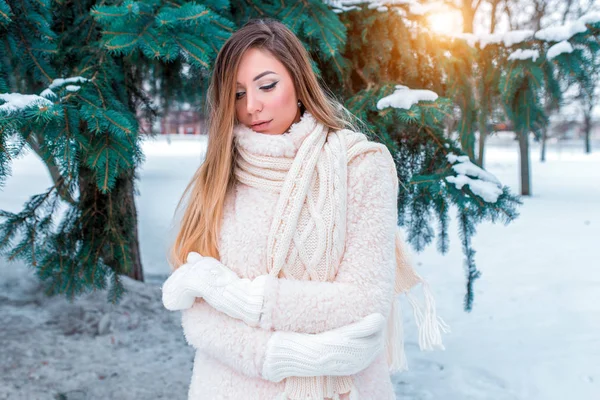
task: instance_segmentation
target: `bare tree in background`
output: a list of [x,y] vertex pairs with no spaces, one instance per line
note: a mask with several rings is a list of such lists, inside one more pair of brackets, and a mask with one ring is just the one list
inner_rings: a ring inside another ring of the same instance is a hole
[[[581,77],[580,77],[565,87],[565,93],[571,92],[575,95],[565,98],[565,104],[567,105],[575,103],[581,112],[583,117],[584,149],[586,154],[591,153],[591,130],[593,122],[593,111],[600,101],[600,57],[597,53],[585,52],[590,61],[584,65],[585,71],[582,71],[581,76],[586,78],[597,84],[593,85],[589,85],[581,84]],[[560,22],[564,24],[571,20],[575,20],[585,14],[595,11],[600,11],[600,3],[595,0],[563,0],[563,5],[562,14]],[[545,158],[545,141],[542,147],[542,153],[541,158],[543,162]]]
[[[492,110],[496,105],[497,100],[492,99],[492,101],[486,102],[487,109],[479,113],[479,121],[478,119],[479,133],[477,163],[480,167],[484,168],[485,144],[488,134],[487,126],[488,122],[488,118]],[[500,9],[500,5],[503,0],[490,0],[488,2],[491,7],[489,31],[490,34],[494,33],[498,20],[498,14]],[[483,81],[479,86],[480,96],[484,97],[485,96],[491,97],[489,93],[490,88],[487,87]]]
[[[579,102],[583,117],[584,141],[584,150],[586,154],[591,153],[591,132],[593,113],[594,109],[600,101],[600,68],[600,54],[587,52],[591,61],[584,66],[586,70],[584,75],[590,77],[591,80],[597,84],[593,85],[577,85],[578,93],[575,97],[576,101]],[[578,1],[575,7],[569,7],[564,13],[563,21],[567,20],[567,14],[572,13],[577,18],[589,12],[600,10],[600,4],[592,0],[586,1]]]
[[463,22],[463,33],[474,33],[474,24],[475,16],[482,3],[482,0],[445,0],[445,4],[461,13]]

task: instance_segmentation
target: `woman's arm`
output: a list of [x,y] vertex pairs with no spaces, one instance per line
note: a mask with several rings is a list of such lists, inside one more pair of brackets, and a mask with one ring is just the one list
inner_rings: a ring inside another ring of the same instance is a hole
[[372,314],[355,323],[333,330],[317,334],[309,334],[290,332],[273,332],[251,327],[240,320],[232,318],[216,310],[203,300],[198,299],[193,306],[182,313],[182,324],[186,341],[195,348],[216,359],[238,372],[254,378],[260,378],[276,382],[291,376],[352,375],[366,368],[383,349],[385,337],[384,333],[385,317],[380,314]]
[[382,144],[382,151],[363,154],[353,160],[348,167],[348,199],[346,248],[335,281],[331,282],[304,281],[280,279],[266,286],[264,302],[260,325],[266,329],[310,333],[322,332],[352,323],[372,313],[389,315],[393,293],[396,264],[395,253],[395,234],[397,227],[397,177],[394,162],[388,150]]
[[202,299],[197,299],[191,308],[182,311],[182,324],[184,335],[188,344],[237,371],[251,377],[261,377],[268,342],[274,332],[252,327],[240,320],[232,318],[223,313],[216,310]]

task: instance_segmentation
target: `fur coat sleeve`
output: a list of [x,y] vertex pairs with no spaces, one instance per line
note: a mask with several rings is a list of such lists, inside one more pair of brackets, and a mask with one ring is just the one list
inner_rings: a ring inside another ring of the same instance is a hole
[[356,321],[371,313],[377,312],[387,316],[390,312],[393,295],[396,264],[395,253],[395,234],[397,225],[397,178],[395,166],[389,150],[382,145],[382,151],[365,153],[356,157],[348,166],[348,198],[346,247],[335,280],[330,282],[306,281],[279,279],[267,288],[261,325],[265,329],[311,333],[317,333],[343,326]]
[[201,299],[197,299],[192,307],[182,311],[182,327],[187,342],[196,349],[217,360],[234,370],[250,377],[261,378],[261,374],[267,343],[273,333],[259,328],[250,327],[240,320],[234,319],[218,311]]

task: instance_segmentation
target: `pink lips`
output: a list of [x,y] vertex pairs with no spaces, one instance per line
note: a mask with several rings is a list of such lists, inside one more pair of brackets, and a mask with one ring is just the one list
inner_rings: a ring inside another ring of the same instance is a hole
[[252,125],[252,130],[260,132],[265,130],[269,128],[270,123],[272,120],[265,122],[256,125]]

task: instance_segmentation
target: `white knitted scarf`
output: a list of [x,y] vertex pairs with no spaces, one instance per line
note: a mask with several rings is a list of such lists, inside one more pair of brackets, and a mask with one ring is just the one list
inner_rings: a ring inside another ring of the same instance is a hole
[[[373,151],[383,151],[384,145],[368,140],[364,134],[345,129],[332,132],[305,110],[300,127],[311,131],[304,139],[294,157],[254,154],[240,146],[236,147],[238,154],[234,173],[237,180],[248,185],[279,193],[268,239],[267,256],[267,272],[273,276],[298,280],[334,281],[343,254],[346,233],[347,179],[348,164],[358,155]],[[440,330],[447,331],[447,326],[436,316],[433,298],[425,283],[406,260],[399,228],[396,233],[396,268],[395,294],[406,293],[411,304],[419,330],[419,342],[422,349],[431,349],[435,346],[442,347]],[[290,377],[285,380],[284,399],[321,400],[326,398],[337,399],[342,393],[350,393],[350,399],[356,398],[352,377],[348,376]],[[394,295],[392,313],[388,321],[387,342],[386,349],[391,372],[407,369],[403,347],[402,318],[398,304]],[[422,283],[426,299],[425,311],[408,292],[418,283]],[[236,129],[251,129],[237,125]],[[396,180],[395,192],[399,185]]]

